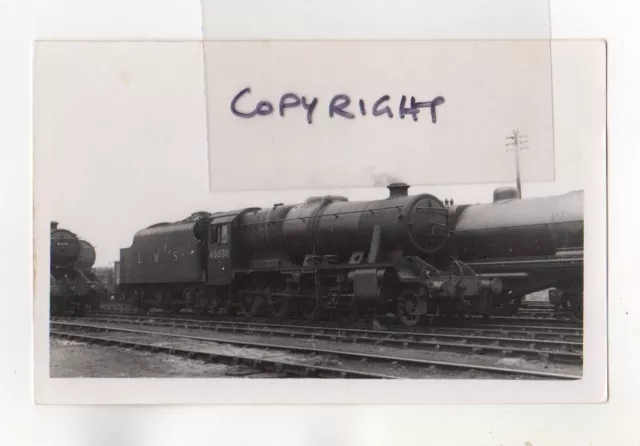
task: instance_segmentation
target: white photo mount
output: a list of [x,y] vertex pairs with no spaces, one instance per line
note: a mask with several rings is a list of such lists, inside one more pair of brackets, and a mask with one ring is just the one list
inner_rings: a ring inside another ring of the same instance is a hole
[[[336,404],[495,403],[601,402],[606,400],[606,239],[607,217],[601,210],[606,201],[606,107],[605,46],[603,42],[552,41],[547,43],[551,48],[553,72],[553,115],[555,182],[563,181],[564,176],[580,164],[585,180],[585,308],[584,375],[581,380],[569,382],[534,382],[437,380],[388,382],[293,380],[275,381],[211,379],[70,379],[49,377],[48,331],[48,281],[44,272],[48,270],[49,222],[59,210],[55,190],[66,186],[49,166],[59,159],[67,159],[87,148],[69,126],[74,115],[57,115],[62,121],[53,121],[61,95],[82,95],[82,85],[72,78],[51,75],[56,66],[43,64],[36,49],[34,149],[36,287],[35,306],[35,360],[36,400],[43,404],[188,403],[273,404]],[[198,196],[189,206],[202,203],[215,198],[221,207],[262,202],[280,194],[262,191],[233,197],[229,194],[209,195],[203,161],[206,156],[204,113],[206,99],[197,86],[177,110],[186,107],[203,119],[195,124],[185,118],[181,128],[173,133],[157,124],[173,116],[157,109],[151,119],[152,141],[170,140],[166,146],[152,145],[148,148],[119,148],[114,143],[127,140],[122,135],[133,134],[141,136],[140,142],[150,141],[139,129],[122,127],[129,119],[125,114],[108,125],[94,127],[86,136],[121,151],[108,155],[125,159],[146,159],[160,148],[167,157],[176,156],[172,148],[182,146],[185,140],[175,141],[194,128],[201,140],[191,154],[197,158],[198,174],[173,172],[178,183],[189,176],[196,176],[191,184],[205,188],[194,194],[186,191],[170,198],[169,209],[187,196]],[[144,192],[159,186],[157,172],[148,176],[140,171],[128,171],[122,178],[137,184]],[[138,79],[129,77],[128,61],[123,57],[119,71],[111,72],[108,63],[104,74],[128,88]],[[172,58],[201,55],[199,43],[177,43],[173,42]],[[88,119],[108,102],[96,92],[81,110]],[[127,90],[118,99],[145,118],[145,100],[153,98],[156,90],[151,88],[141,103],[129,102]],[[173,85],[180,91],[187,83],[169,76],[157,85]],[[512,128],[508,128],[496,139],[496,148],[504,154],[503,138]],[[168,205],[149,207],[158,217],[166,212]],[[132,219],[125,234],[141,227],[142,221]],[[539,194],[553,190],[552,184],[535,185]],[[196,76],[202,67],[196,64],[182,74]],[[367,191],[356,190],[344,194],[350,197],[366,196]],[[115,247],[126,246],[129,240],[124,238],[112,240]],[[285,191],[281,195],[295,199],[301,191]],[[101,80],[94,78],[83,86],[89,88],[98,84]],[[108,130],[114,140],[95,137]],[[64,53],[63,43],[44,44],[59,47],[55,50]],[[79,191],[79,199],[87,200],[90,193]],[[96,167],[86,163],[86,169],[92,176]],[[80,173],[85,189],[93,187]],[[531,190],[535,186],[524,182],[524,191]],[[86,51],[96,51],[97,46],[86,45]],[[139,202],[132,200],[130,206],[134,209]],[[170,57],[165,63],[175,65]],[[165,165],[167,175],[173,170]],[[111,44],[95,43],[106,48]],[[157,54],[166,50],[156,47]],[[67,54],[69,63],[75,59]],[[137,67],[144,72],[144,64]]]

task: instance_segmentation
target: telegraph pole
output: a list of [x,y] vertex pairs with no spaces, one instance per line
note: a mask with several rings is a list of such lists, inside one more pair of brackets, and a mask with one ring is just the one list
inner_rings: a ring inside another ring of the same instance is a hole
[[526,135],[520,135],[519,130],[515,129],[517,130],[513,130],[512,135],[506,138],[509,142],[506,145],[508,152],[512,151],[515,152],[516,178],[516,182],[519,198],[522,198],[521,186],[520,171],[520,152],[529,149],[525,146],[528,142]]

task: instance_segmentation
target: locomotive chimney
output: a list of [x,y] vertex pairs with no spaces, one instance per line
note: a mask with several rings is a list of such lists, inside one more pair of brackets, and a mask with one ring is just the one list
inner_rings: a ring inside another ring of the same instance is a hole
[[55,221],[53,221],[52,220],[50,229],[53,230],[57,229],[59,223]]
[[501,187],[494,190],[493,197],[493,202],[496,203],[520,198],[520,195],[518,189],[511,187]]
[[388,188],[390,192],[389,198],[391,199],[400,197],[404,197],[408,195],[408,190],[410,186],[408,184],[404,183],[393,183],[388,186]]

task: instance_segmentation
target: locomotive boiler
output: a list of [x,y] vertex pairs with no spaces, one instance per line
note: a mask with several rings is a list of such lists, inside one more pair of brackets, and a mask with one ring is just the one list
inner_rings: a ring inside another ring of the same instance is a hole
[[72,266],[77,260],[81,250],[80,242],[77,236],[69,230],[58,228],[58,222],[51,222],[51,244],[50,248],[51,256],[51,266],[55,268],[67,268]]
[[503,283],[503,303],[509,305],[509,312],[515,311],[526,294],[554,287],[566,292],[552,293],[554,303],[566,308],[571,306],[573,315],[580,315],[582,290],[584,231],[583,190],[555,196],[520,199],[517,189],[501,188],[495,191],[492,203],[449,207],[452,236],[449,241],[449,252],[466,263],[481,276],[499,277]]
[[388,197],[380,200],[351,202],[340,196],[311,197],[297,205],[277,204],[268,209],[250,208],[213,214],[201,213],[179,222],[158,224],[137,232],[131,247],[122,249],[120,259],[120,288],[142,309],[156,305],[171,313],[187,307],[198,313],[221,310],[232,313],[239,311],[248,318],[266,310],[280,318],[294,311],[311,320],[327,315],[348,322],[359,315],[394,312],[403,324],[415,325],[421,316],[437,309],[442,304],[484,314],[492,312],[492,297],[501,293],[501,281],[496,278],[478,276],[460,260],[441,255],[450,237],[449,212],[439,199],[429,194],[409,196],[407,184],[391,184]]
[[440,249],[448,238],[447,211],[435,197],[425,194],[409,198],[406,193],[408,186],[392,185],[389,199],[367,202],[350,202],[343,196],[310,197],[302,204],[294,206],[275,206],[271,209],[250,211],[243,215],[240,221],[240,240],[242,248],[252,265],[260,266],[266,262],[298,265],[327,257],[325,261],[333,263],[348,263],[355,264],[366,259],[368,263],[392,261],[394,257],[403,256],[432,255]]
[[96,253],[93,245],[85,240],[79,240],[80,248],[79,254],[77,259],[75,263],[76,267],[82,271],[90,271],[95,263],[96,257]]

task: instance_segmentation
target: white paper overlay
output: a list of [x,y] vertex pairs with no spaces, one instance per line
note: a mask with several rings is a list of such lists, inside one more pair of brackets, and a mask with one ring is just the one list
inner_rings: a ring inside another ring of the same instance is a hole
[[288,0],[255,1],[251,0],[232,2],[221,0],[202,0],[203,40],[337,39],[522,39],[549,39],[551,35],[550,9],[549,0],[482,0],[449,0],[445,2],[430,0],[396,0],[391,3],[385,0],[307,0],[303,2]]
[[[522,153],[522,177],[524,181],[554,181],[554,154],[550,54],[549,41],[377,41],[279,42],[204,42],[207,79],[207,108],[211,191],[336,188],[385,186],[393,182],[423,185],[496,183],[513,180],[513,157],[504,153],[505,137],[518,128],[527,133],[530,151]],[[336,104],[345,105],[336,112]]]
[[[273,381],[220,379],[216,380],[190,379],[49,379],[48,374],[48,281],[46,275],[49,250],[49,222],[52,216],[54,173],[45,168],[57,154],[55,145],[46,146],[39,134],[37,95],[35,109],[35,255],[36,261],[35,348],[36,399],[42,403],[196,403],[215,402],[224,403],[392,403],[483,402],[499,403],[512,402],[565,402],[602,401],[606,396],[606,213],[601,210],[606,205],[605,170],[605,65],[604,44],[600,42],[554,42],[554,56],[561,52],[563,58],[553,58],[554,75],[555,111],[556,144],[579,144],[585,148],[581,163],[587,182],[585,186],[585,302],[584,379],[574,382],[450,381],[446,380],[393,382],[327,381],[282,380]],[[132,178],[118,178],[113,181],[138,187],[151,177],[134,170]],[[568,54],[573,54],[573,67],[580,75],[563,73]],[[93,216],[103,219],[103,228],[108,228],[113,216]]]

